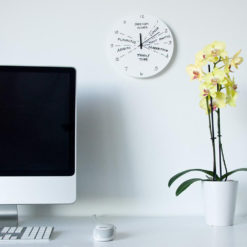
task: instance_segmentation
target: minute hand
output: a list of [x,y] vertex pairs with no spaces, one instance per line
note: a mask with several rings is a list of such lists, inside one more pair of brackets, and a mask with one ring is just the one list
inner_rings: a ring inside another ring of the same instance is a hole
[[159,32],[157,33],[151,37],[147,39],[143,42],[142,41],[142,45],[146,42],[148,41],[157,35],[161,33]]

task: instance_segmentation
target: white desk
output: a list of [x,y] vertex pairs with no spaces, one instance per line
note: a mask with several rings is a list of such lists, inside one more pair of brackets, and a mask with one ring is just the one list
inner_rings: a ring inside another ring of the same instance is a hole
[[[203,217],[100,217],[99,220],[104,223],[114,223],[117,227],[117,235],[114,241],[102,243],[94,243],[92,239],[92,231],[94,227],[94,222],[93,218],[87,217],[57,217],[43,218],[20,218],[20,225],[51,225],[55,226],[55,230],[53,234],[52,239],[49,243],[25,244],[23,246],[52,246],[67,247],[68,246],[93,247],[167,247],[247,247],[247,218],[238,218],[234,227],[210,227],[205,224]],[[21,245],[12,243],[11,246],[19,246]]]

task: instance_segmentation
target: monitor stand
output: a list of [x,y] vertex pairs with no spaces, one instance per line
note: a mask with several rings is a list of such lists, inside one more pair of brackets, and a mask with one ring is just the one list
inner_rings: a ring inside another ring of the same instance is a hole
[[18,226],[18,216],[17,205],[13,204],[15,205],[0,205],[0,227],[5,226]]

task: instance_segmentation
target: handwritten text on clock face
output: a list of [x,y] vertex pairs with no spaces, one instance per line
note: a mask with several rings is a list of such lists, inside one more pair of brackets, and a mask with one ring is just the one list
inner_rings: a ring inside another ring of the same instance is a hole
[[169,62],[173,52],[173,38],[169,29],[165,23],[154,17],[150,16],[140,15],[141,16],[130,17],[120,21],[116,26],[110,40],[110,52],[112,59],[118,68],[119,68],[131,76],[140,77],[149,77],[161,71]]

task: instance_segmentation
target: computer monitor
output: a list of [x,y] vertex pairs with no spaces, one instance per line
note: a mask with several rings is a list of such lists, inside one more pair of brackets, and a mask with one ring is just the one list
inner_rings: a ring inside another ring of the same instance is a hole
[[0,204],[8,205],[11,204],[50,204],[71,203],[75,201],[76,197],[76,82],[75,69],[64,67],[40,67],[18,66],[0,66],[0,186],[1,190],[0,195]]

